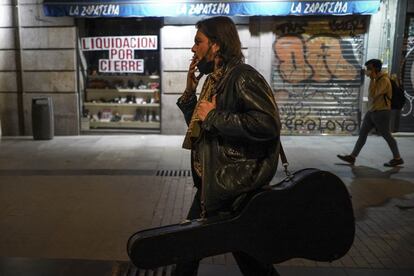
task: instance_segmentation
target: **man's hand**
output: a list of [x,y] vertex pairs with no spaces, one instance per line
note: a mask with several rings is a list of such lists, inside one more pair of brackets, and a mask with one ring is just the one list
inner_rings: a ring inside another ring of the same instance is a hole
[[211,102],[204,100],[201,101],[199,105],[197,110],[197,114],[198,118],[202,121],[204,121],[210,111],[216,108],[216,95],[214,95]]

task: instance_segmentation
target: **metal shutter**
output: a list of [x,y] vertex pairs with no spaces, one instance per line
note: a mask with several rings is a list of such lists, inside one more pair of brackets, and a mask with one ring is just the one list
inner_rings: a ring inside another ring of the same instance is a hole
[[401,74],[403,87],[405,91],[406,101],[405,105],[401,111],[400,121],[398,130],[402,132],[414,132],[414,112],[413,108],[414,94],[414,17],[410,16],[407,20],[406,30],[404,39],[403,54],[405,54],[405,57],[403,61]]
[[275,40],[273,45],[274,59],[272,71],[272,84],[276,99],[280,109],[282,124],[282,133],[295,135],[314,134],[357,134],[360,118],[361,65],[363,57],[367,18],[359,15],[359,17],[306,17],[290,18],[274,21]]

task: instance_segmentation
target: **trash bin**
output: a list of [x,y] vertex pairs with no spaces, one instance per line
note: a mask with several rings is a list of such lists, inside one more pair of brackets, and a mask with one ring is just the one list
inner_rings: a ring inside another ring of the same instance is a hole
[[54,123],[52,97],[33,97],[32,100],[32,124],[33,138],[36,140],[48,140],[53,138],[54,134]]

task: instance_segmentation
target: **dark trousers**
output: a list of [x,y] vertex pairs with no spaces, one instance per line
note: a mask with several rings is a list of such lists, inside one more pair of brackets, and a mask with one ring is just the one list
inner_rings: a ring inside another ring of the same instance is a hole
[[[272,264],[264,263],[259,261],[245,253],[241,252],[232,252],[233,255],[241,271],[244,276],[278,276],[279,274],[275,269]],[[195,262],[184,263],[180,263],[176,265],[175,276],[196,276],[198,271],[199,261],[193,261]],[[198,190],[193,200],[187,219],[195,219],[199,218],[201,213],[200,198],[200,190]]]
[[365,116],[360,130],[359,136],[352,153],[355,157],[359,154],[367,139],[369,132],[375,127],[388,144],[392,152],[394,158],[399,158],[400,155],[396,141],[392,136],[390,130],[390,118],[391,110],[383,110],[381,111],[368,111]]

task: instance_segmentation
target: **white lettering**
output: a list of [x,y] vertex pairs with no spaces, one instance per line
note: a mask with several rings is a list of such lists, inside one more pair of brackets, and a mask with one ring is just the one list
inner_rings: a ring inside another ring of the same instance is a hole
[[224,12],[226,5],[223,3],[219,3],[218,6],[217,10],[217,14],[222,14]]
[[329,8],[328,12],[331,13],[333,13],[334,9],[333,11],[334,5],[335,3],[334,2],[330,2],[329,4]]
[[309,13],[309,9],[310,5],[309,3],[305,3],[305,8],[303,13],[305,14]]
[[230,5],[228,4],[226,4],[224,10],[224,14],[230,14]]
[[229,14],[230,12],[230,4],[228,3],[199,3],[195,4],[190,4],[189,8],[188,15],[202,15],[221,14]]
[[322,4],[321,5],[319,8],[318,12],[320,13],[324,13],[325,11],[326,3]]
[[217,14],[217,4],[212,4],[212,8],[211,13],[213,14]]
[[[104,5],[82,5],[81,8],[82,10],[80,14],[82,16],[103,16],[101,15],[110,16],[118,16],[120,12],[120,7],[119,5],[111,4],[108,4]],[[77,12],[76,14],[79,15],[79,8],[80,7],[76,6]]]
[[291,13],[301,13],[301,11],[302,7],[300,1],[299,4],[298,2],[296,6],[295,3],[292,3],[291,8]]
[[[318,1],[320,2],[305,3],[305,7],[303,13],[304,14],[316,14],[320,13],[341,14],[346,14],[348,10],[348,3],[346,2],[340,1],[324,2]],[[291,13],[301,13],[301,8],[300,10],[299,6],[301,3],[294,4],[296,3],[292,3],[291,8]]]
[[70,16],[75,16],[79,15],[79,6],[70,6],[69,13]]
[[86,6],[82,6],[81,16],[86,16],[86,9],[87,7]]
[[190,4],[190,8],[188,14],[191,15],[195,13],[195,5],[194,4]]
[[209,4],[207,4],[203,6],[203,8],[202,13],[205,14],[209,14]]
[[338,14],[340,7],[341,9],[342,3],[341,2],[336,2],[334,10],[336,14],[337,12]]
[[349,3],[345,2],[342,9],[342,13],[347,13],[348,11],[348,4]]

